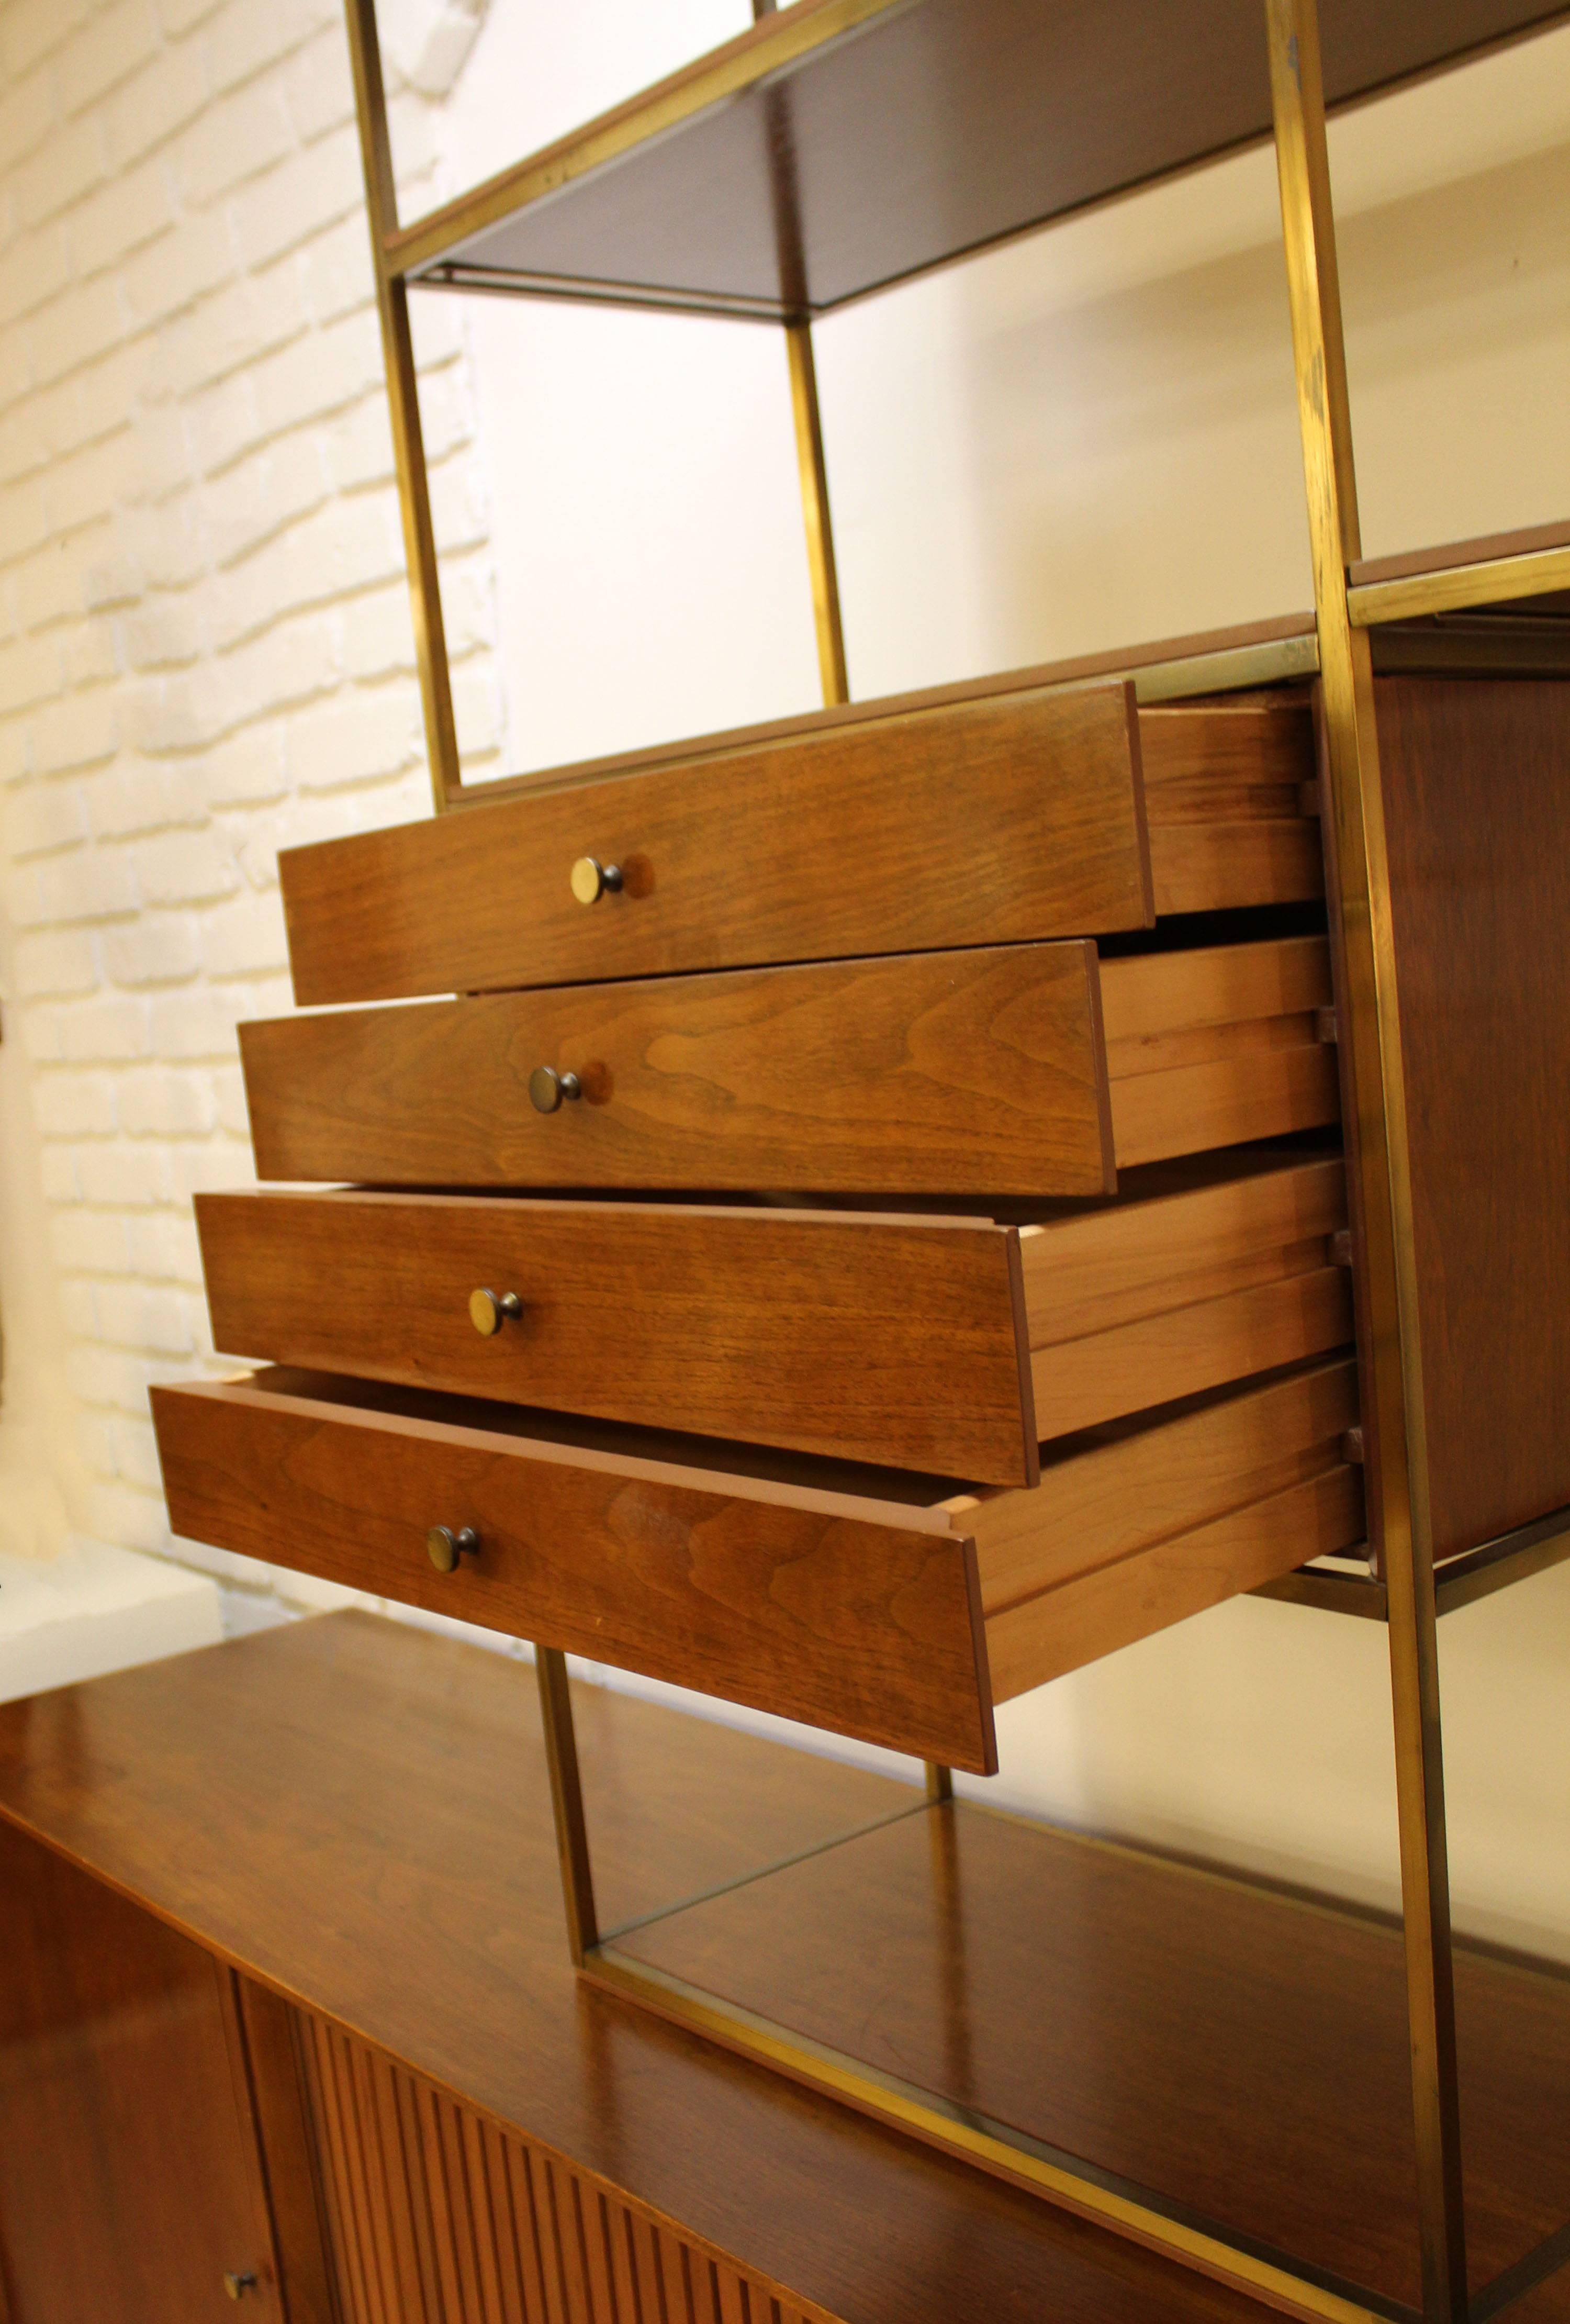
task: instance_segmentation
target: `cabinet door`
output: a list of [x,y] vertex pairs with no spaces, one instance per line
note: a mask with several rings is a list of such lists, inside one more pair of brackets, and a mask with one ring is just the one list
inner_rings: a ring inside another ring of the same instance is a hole
[[3,1821],[0,1828],[0,2262],[11,2324],[218,2324],[231,2316],[279,2324],[285,2319],[251,2127],[226,1972],[204,1950]]

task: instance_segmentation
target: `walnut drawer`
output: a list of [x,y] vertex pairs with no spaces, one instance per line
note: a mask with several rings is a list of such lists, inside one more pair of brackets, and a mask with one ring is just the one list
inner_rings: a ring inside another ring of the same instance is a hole
[[[1314,769],[1307,704],[1243,701],[1134,711],[1132,687],[1119,683],[1071,693],[1000,689],[897,713],[869,705],[764,736],[719,738],[606,774],[566,773],[432,823],[354,835],[284,854],[280,870],[297,998],[303,1004],[376,1000],[1105,933],[1146,926],[1152,915],[1290,901],[1323,892],[1319,832],[1300,795]],[[574,863],[587,857],[618,870],[622,885],[583,908],[569,882]]]
[[[1253,1160],[1211,1181],[1025,1227],[964,1217],[378,1193],[244,1193],[197,1196],[197,1211],[215,1344],[231,1354],[555,1410],[1008,1484],[1036,1481],[1039,1438],[1054,1437],[1349,1343],[1349,1282],[1327,1241],[1345,1224],[1345,1170],[1339,1158]],[[517,1316],[499,1316],[496,1297],[520,1301]]]
[[[1345,1360],[1279,1377],[1143,1429],[1094,1433],[1060,1449],[1034,1490],[969,1491],[933,1479],[531,1416],[289,1370],[232,1383],[155,1388],[151,1398],[171,1521],[177,1533],[834,1730],[983,1773],[996,1767],[993,1704],[1362,1536],[1361,1477],[1342,1459],[1342,1435],[1356,1416],[1354,1366]],[[473,1527],[478,1546],[445,1574],[427,1556],[426,1533]]]
[[[1321,1041],[1319,1014],[1332,1001],[1327,944],[1319,936],[1098,960],[1095,945],[1071,942],[1002,946],[466,998],[448,1002],[295,1017],[242,1027],[241,1044],[258,1171],[262,1179],[408,1185],[708,1190],[803,1187],[853,1194],[1092,1195],[1115,1192],[1116,1167],[1306,1130],[1339,1118],[1335,1052]],[[576,1078],[583,1094],[546,1114],[529,1103],[530,1078],[541,1068]]]

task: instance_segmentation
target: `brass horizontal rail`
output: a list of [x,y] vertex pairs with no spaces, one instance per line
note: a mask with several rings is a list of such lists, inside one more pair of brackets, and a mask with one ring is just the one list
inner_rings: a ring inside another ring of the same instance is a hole
[[381,252],[383,270],[390,277],[409,276],[431,264],[482,232],[655,138],[677,128],[710,107],[754,88],[775,74],[877,18],[909,5],[909,0],[798,0],[797,5],[763,18],[759,23],[639,95],[418,220],[385,236]]
[[[1570,1560],[1570,1507],[1565,1507],[1437,1564],[1435,1576],[1437,1615],[1442,1617]],[[1250,1591],[1254,1596],[1383,1621],[1389,1618],[1385,1584],[1372,1575],[1339,1572],[1310,1564]]]
[[1353,586],[1347,593],[1351,621],[1355,627],[1371,628],[1385,623],[1505,603],[1570,588],[1570,547],[1559,547],[1454,566],[1419,575]]
[[764,322],[780,327],[794,319],[782,301],[742,294],[697,292],[619,281],[510,270],[460,259],[444,261],[415,278],[413,287],[421,290],[442,290],[574,304]]

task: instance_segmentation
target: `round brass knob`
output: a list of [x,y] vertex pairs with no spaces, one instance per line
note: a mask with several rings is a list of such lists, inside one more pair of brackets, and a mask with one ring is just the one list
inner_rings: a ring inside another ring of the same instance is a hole
[[560,1074],[549,1067],[541,1065],[531,1074],[528,1084],[528,1094],[533,1107],[542,1114],[550,1114],[556,1111],[564,1101],[577,1100],[581,1094],[581,1084],[578,1075],[570,1072]]
[[462,1555],[476,1554],[480,1545],[478,1534],[473,1527],[465,1526],[455,1531],[440,1526],[428,1529],[426,1537],[427,1552],[432,1564],[438,1572],[450,1573],[457,1568]]
[[521,1317],[524,1304],[519,1295],[510,1292],[499,1295],[487,1288],[478,1288],[471,1295],[468,1305],[470,1318],[476,1331],[484,1336],[492,1336],[500,1332],[506,1319]]
[[592,906],[605,892],[620,892],[624,882],[621,868],[614,864],[603,865],[592,854],[576,859],[570,872],[570,885],[574,898],[583,906]]

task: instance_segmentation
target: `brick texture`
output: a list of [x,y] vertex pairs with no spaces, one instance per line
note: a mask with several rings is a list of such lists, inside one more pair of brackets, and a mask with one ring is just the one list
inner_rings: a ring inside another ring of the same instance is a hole
[[[276,870],[280,847],[425,812],[423,740],[342,14],[335,0],[0,0],[0,956],[7,1058],[26,1074],[49,1217],[46,1248],[29,1254],[67,1334],[52,1445],[37,1452],[78,1535],[200,1563],[230,1584],[242,1624],[321,1595],[307,1584],[168,1538],[147,1406],[149,1383],[214,1369],[189,1203],[195,1189],[244,1185],[252,1176],[234,1025],[290,1006]],[[495,760],[495,704],[487,498],[461,316],[447,308],[420,344],[470,763]],[[421,97],[398,90],[402,152],[427,153]],[[441,198],[429,162],[400,189],[407,217]]]

